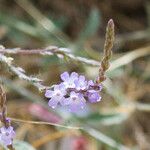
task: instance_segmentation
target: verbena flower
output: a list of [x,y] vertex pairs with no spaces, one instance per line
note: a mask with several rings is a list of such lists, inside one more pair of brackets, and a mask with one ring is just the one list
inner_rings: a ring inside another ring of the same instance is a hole
[[87,97],[88,95],[88,101],[92,103],[95,103],[100,101],[101,100],[101,96],[100,95],[97,91],[93,90],[89,90],[88,93]]
[[69,73],[67,72],[63,72],[65,73],[62,73],[60,77],[61,77],[62,81],[59,85],[54,85],[54,86],[53,90],[46,90],[45,96],[50,99],[49,100],[48,105],[53,108],[57,108],[55,107],[59,104],[62,106],[66,106],[68,107],[70,111],[75,112],[79,110],[84,108],[86,104],[86,102],[95,103],[100,101],[101,99],[100,92],[102,88],[102,85],[94,82],[94,81],[91,80],[87,81],[85,77],[86,76],[81,75],[79,76],[76,72],[72,72],[69,76]]
[[70,97],[69,97],[65,99],[64,98],[63,104],[68,106],[68,107],[71,112],[75,112],[79,110],[84,108],[86,103],[86,101],[81,93],[76,93],[73,91],[71,92],[70,93]]
[[7,147],[8,145],[12,145],[13,139],[15,135],[15,133],[12,126],[7,127],[9,128],[3,127],[1,127],[0,130],[0,142]]
[[88,83],[88,87],[91,87],[95,85],[93,81],[91,80],[89,80]]
[[65,72],[61,74],[61,78],[63,82],[63,84],[64,84],[66,88],[75,88],[75,80],[79,79],[78,78],[78,74],[74,72],[70,73],[72,74],[70,76],[68,72]]
[[58,104],[59,102],[61,105],[62,100],[66,98],[63,97],[66,95],[66,91],[64,85],[62,84],[58,85],[56,85],[54,86],[54,90],[46,90],[45,96],[48,98],[50,98],[49,102],[48,103],[49,106],[53,108],[57,108],[56,107]]
[[84,76],[82,75],[80,76],[79,77],[79,78],[75,80],[75,86],[76,84],[75,88],[78,90],[85,90],[87,87],[87,81],[86,81]]

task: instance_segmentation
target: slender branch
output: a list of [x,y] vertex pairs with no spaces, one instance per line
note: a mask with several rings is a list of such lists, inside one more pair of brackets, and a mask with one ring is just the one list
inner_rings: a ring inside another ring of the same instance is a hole
[[17,122],[24,123],[33,124],[44,125],[48,125],[58,127],[69,129],[72,129],[77,130],[82,129],[82,127],[68,126],[63,125],[54,123],[39,121],[35,121],[25,120],[14,118],[9,117],[12,121]]
[[0,54],[0,61],[4,63],[6,65],[7,65],[8,68],[21,79],[25,80],[31,83],[41,91],[47,89],[45,88],[50,88],[46,86],[45,86],[41,84],[42,80],[35,77],[31,77],[26,75],[24,70],[22,68],[14,66],[13,64],[12,66],[12,62],[13,58],[4,56],[3,54]]
[[100,64],[99,62],[94,60],[82,57],[76,56],[75,56],[69,52],[72,50],[65,48],[59,48],[55,46],[49,46],[49,47],[42,49],[34,49],[30,50],[17,48],[10,49],[0,48],[0,53],[5,54],[10,54],[25,55],[50,55],[48,56],[54,55],[59,56],[57,57],[63,58],[65,57],[71,60],[72,61],[74,61],[86,64],[93,66],[99,66]]
[[35,121],[24,120],[20,119],[12,118],[10,119],[15,122],[26,123],[34,124],[43,125],[50,125],[58,127],[70,129],[77,130],[81,130],[87,133],[98,140],[99,141],[108,145],[111,147],[115,148],[119,150],[128,150],[130,149],[121,144],[116,142],[116,141],[100,132],[101,131],[98,131],[90,127],[85,126],[81,127],[66,126],[58,124],[51,123],[47,122]]
[[[88,65],[99,66],[99,62],[92,60],[86,59],[88,58],[77,57],[69,53],[67,49],[63,48],[52,47],[52,46],[46,49],[30,50],[22,50],[17,48],[13,49],[6,49],[1,46],[0,49],[0,61],[9,66],[10,70],[20,78],[26,80],[30,82],[37,88],[40,90],[40,91],[45,89],[49,87],[47,87],[41,84],[42,81],[43,80],[32,77],[27,76],[22,68],[18,67],[15,66],[11,64],[13,58],[4,56],[3,54],[11,54],[30,55],[34,54],[41,55],[54,55],[54,54],[59,57],[61,54],[61,56],[69,58],[77,62],[88,64]],[[150,46],[146,46],[148,47],[138,49],[130,52],[116,60],[111,63],[111,68],[107,71],[111,71],[129,63],[135,60],[136,59],[150,54]]]
[[76,60],[74,61],[85,63],[91,65],[98,65],[99,63],[93,60],[85,59],[87,58],[77,57],[69,53],[69,50],[65,48],[60,48],[52,46],[49,47],[45,49],[27,50],[21,50],[17,48],[15,49],[5,49],[2,45],[0,48],[0,61],[6,64],[11,71],[15,74],[21,79],[23,79],[31,83],[37,88],[41,91],[46,90],[44,89],[51,88],[46,86],[45,86],[41,84],[42,80],[39,79],[34,77],[30,77],[25,74],[25,70],[22,69],[22,68],[12,65],[12,62],[13,58],[11,57],[7,57],[4,55],[5,53],[12,54],[24,54],[22,55],[29,54],[33,54],[48,55],[52,55],[56,54],[59,57],[66,57],[72,60]]
[[[76,56],[70,53],[69,49],[65,48],[60,48],[53,46],[47,47],[49,48],[41,49],[32,49],[30,50],[26,49],[14,48],[10,49],[6,49],[1,46],[0,49],[0,54],[4,54],[19,55],[46,55],[50,56],[55,55],[60,58],[62,58],[66,57],[71,60],[74,61],[85,64],[97,67],[99,67],[100,63],[97,61],[90,59],[82,57]],[[115,60],[111,62],[111,67],[107,70],[110,71],[111,71],[128,64],[129,63],[130,63],[136,59],[142,57],[143,57],[150,54],[150,46],[147,46],[147,47],[136,49],[130,52]]]

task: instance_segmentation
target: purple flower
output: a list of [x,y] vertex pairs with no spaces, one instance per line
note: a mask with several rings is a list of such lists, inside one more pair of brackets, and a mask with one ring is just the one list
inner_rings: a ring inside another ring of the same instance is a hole
[[72,72],[70,75],[68,72],[64,72],[60,76],[62,80],[61,84],[57,85],[55,85],[53,90],[46,90],[45,96],[50,99],[48,103],[49,106],[53,108],[56,108],[58,104],[61,104],[61,106],[65,106],[69,107],[69,110],[73,112],[77,112],[79,110],[84,108],[87,100],[92,103],[94,103],[99,102],[101,99],[101,97],[99,93],[101,91],[102,87],[102,85],[92,81],[93,80],[88,81],[84,78],[86,77],[82,75],[79,76],[76,72]]
[[99,84],[95,83],[91,80],[89,81],[88,82],[88,86],[89,90],[94,89],[92,90],[101,91],[102,89],[102,84]]
[[81,74],[77,80],[75,80],[75,83],[76,87],[74,87],[78,90],[84,90],[88,88],[87,83],[87,81],[86,81],[84,76],[82,75]]
[[0,141],[3,145],[7,146],[12,144],[14,136],[15,136],[15,133],[12,126],[7,127],[9,128],[3,127],[1,127],[0,130]]
[[53,91],[51,90],[46,90],[45,97],[50,98],[49,102],[48,103],[49,106],[53,108],[56,108],[59,102],[61,105],[62,100],[65,99],[64,97],[66,94],[65,88],[63,84],[59,84],[61,85],[56,85],[54,86],[54,90]]
[[70,97],[63,100],[63,104],[68,106],[70,111],[73,112],[75,112],[79,110],[84,108],[86,103],[86,101],[81,93],[75,93],[73,90],[70,94]]
[[98,84],[97,87],[98,87],[98,91],[101,91],[103,87],[102,84]]
[[79,79],[78,78],[78,74],[74,72],[70,73],[72,74],[70,76],[68,72],[65,72],[61,74],[61,78],[63,81],[64,86],[65,84],[65,88],[75,88],[75,82],[74,84],[75,80]]
[[91,87],[95,85],[96,84],[92,81],[94,80],[89,80],[88,83],[88,87]]
[[92,103],[95,103],[100,101],[101,99],[101,97],[98,91],[93,90],[89,90],[87,95],[88,97],[88,101]]

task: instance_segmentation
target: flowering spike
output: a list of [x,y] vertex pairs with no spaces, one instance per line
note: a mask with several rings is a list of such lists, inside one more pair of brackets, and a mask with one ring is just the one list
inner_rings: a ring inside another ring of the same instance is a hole
[[48,105],[53,108],[56,108],[59,103],[62,106],[68,107],[69,111],[74,112],[84,109],[86,102],[95,103],[100,101],[101,99],[101,97],[99,93],[101,91],[102,87],[102,85],[94,82],[94,81],[91,80],[89,81],[86,80],[85,76],[81,75],[79,75],[75,72],[73,72],[70,74],[67,72],[65,72],[60,75],[62,81],[59,85],[55,85],[53,86],[53,90],[46,90],[45,95],[49,100]]
[[112,53],[112,49],[114,42],[114,23],[112,19],[111,18],[108,22],[106,29],[105,43],[104,46],[104,53],[101,63],[99,71],[99,75],[97,81],[99,83],[105,80],[106,78],[104,74],[105,74],[106,70],[108,70],[109,66],[109,61],[111,57]]

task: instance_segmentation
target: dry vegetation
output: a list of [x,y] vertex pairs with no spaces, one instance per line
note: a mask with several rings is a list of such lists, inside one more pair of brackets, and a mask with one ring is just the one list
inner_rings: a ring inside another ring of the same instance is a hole
[[[16,55],[9,53],[4,55],[14,58],[14,64],[25,69],[27,75],[32,75],[43,80],[44,85],[49,86],[59,81],[59,77],[60,73],[66,70],[71,71],[75,71],[85,75],[89,78],[94,79],[98,73],[98,66],[95,64],[98,63],[102,56],[104,41],[105,29],[108,19],[113,18],[115,25],[116,36],[113,51],[113,56],[111,60],[111,66],[107,73],[108,79],[104,84],[105,87],[102,93],[102,101],[95,105],[90,106],[87,114],[74,116],[60,110],[52,110],[46,107],[47,100],[44,98],[43,93],[38,91],[33,85],[26,81],[20,79],[4,64],[0,62],[0,77],[7,94],[7,98],[8,116],[12,118],[13,124],[16,130],[16,139],[30,143],[34,147],[38,150],[113,150],[117,149],[122,150],[132,149],[137,150],[150,150],[150,91],[150,64],[149,60],[150,48],[150,2],[146,0],[127,0],[123,1],[119,0],[104,0],[100,1],[96,0],[54,0],[31,0],[0,0],[0,44],[4,45],[6,48],[21,47],[21,49],[32,49],[43,48],[54,45],[58,47],[67,47],[71,49],[72,54],[94,60],[94,66],[78,61],[72,57],[64,56],[64,59],[60,59],[57,54],[51,55],[26,55],[21,53]],[[84,130],[67,129],[50,125],[45,125],[44,122],[62,124],[66,126],[86,127]],[[44,123],[39,124],[33,121],[41,121]],[[28,122],[27,120],[33,120]],[[91,127],[84,126],[88,125]]]

